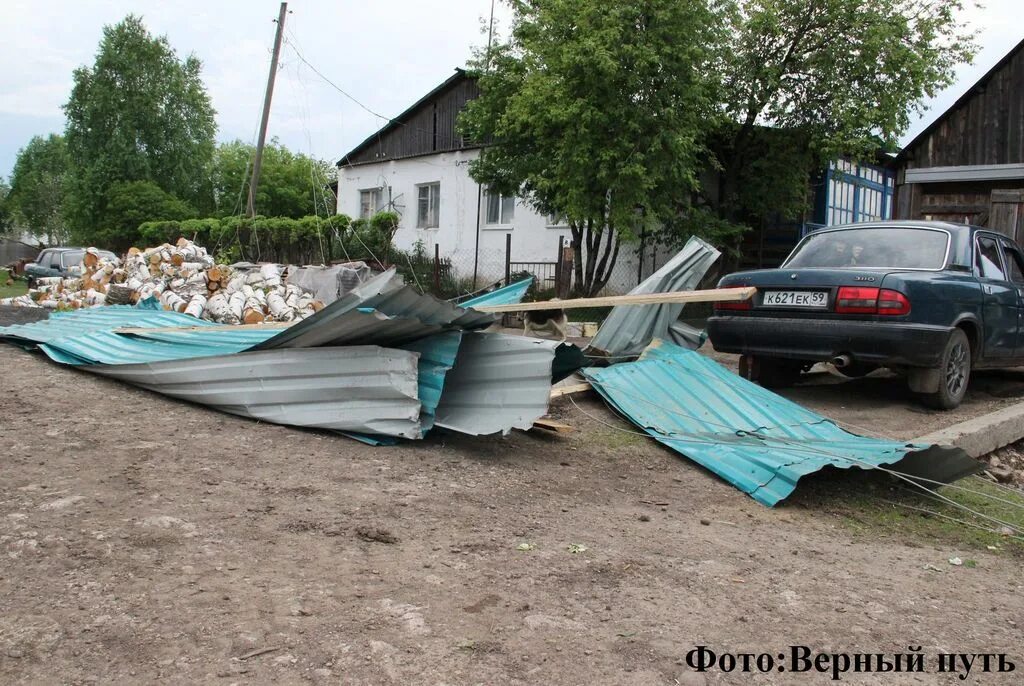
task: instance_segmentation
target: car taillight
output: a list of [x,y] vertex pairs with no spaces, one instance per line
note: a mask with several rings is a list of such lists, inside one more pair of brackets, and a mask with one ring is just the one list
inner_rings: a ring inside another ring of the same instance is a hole
[[910,310],[910,303],[906,296],[894,290],[863,287],[840,287],[837,293],[835,308],[835,313],[850,314],[873,314],[889,316],[897,316],[909,314]]
[[[752,310],[752,297],[745,300],[738,301],[714,302],[714,310]],[[746,288],[746,285],[736,285],[734,286],[728,286],[723,288]]]
[[897,291],[886,289],[881,289],[878,298],[877,310],[879,315],[896,316],[905,315],[909,314],[911,309],[910,302],[905,295]]

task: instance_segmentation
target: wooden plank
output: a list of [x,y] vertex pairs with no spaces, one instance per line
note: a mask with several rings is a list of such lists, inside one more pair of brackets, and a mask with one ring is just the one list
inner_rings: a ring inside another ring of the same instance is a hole
[[592,386],[589,382],[562,386],[552,388],[550,395],[550,399],[554,399],[563,396],[591,390]]
[[756,287],[743,287],[677,292],[582,298],[566,300],[523,303],[504,305],[482,306],[474,308],[479,311],[496,313],[544,310],[573,309],[577,308],[674,303],[717,302],[730,302],[747,300],[756,293]]
[[534,421],[533,428],[542,429],[558,433],[566,433],[574,431],[574,427],[548,418],[543,417]]
[[158,332],[183,332],[229,330],[276,330],[288,328],[296,322],[267,322],[269,323],[246,324],[235,325],[229,324],[223,324],[207,326],[152,327],[124,327],[115,329],[113,333],[128,334],[142,334]]

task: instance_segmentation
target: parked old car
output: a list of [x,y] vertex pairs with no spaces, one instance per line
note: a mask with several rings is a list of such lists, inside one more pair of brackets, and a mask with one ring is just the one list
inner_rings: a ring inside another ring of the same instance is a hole
[[[25,273],[30,287],[34,286],[36,279],[45,277],[62,276],[72,276],[82,262],[86,248],[76,247],[60,247],[56,248],[46,248],[41,251],[34,262],[28,263],[25,267]],[[100,257],[116,262],[117,258],[113,253],[103,250],[98,250]]]
[[741,354],[741,373],[765,386],[789,385],[816,362],[830,362],[846,376],[862,376],[882,366],[906,374],[910,389],[932,408],[949,409],[958,406],[965,395],[972,369],[1006,367],[1024,364],[1024,256],[1013,240],[980,227],[941,222],[894,221],[841,226],[812,232],[799,243],[780,268],[735,273],[720,279],[720,287],[757,286],[758,292],[749,302],[717,303],[707,328],[715,350]]

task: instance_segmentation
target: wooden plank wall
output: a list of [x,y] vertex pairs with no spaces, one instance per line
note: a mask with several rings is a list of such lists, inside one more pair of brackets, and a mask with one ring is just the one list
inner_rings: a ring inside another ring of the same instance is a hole
[[456,131],[457,116],[468,102],[479,95],[479,89],[475,80],[464,78],[453,83],[449,88],[423,103],[412,112],[404,116],[401,123],[380,135],[378,140],[349,160],[353,164],[403,158],[418,155],[456,150],[467,147]]
[[938,126],[911,149],[907,167],[914,168],[941,166],[1024,163],[1024,49],[1017,52],[985,83],[966,102],[944,114]]

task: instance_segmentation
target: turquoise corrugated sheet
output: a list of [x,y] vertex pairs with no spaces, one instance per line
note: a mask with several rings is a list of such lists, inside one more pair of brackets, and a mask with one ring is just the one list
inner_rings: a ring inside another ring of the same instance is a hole
[[434,425],[436,409],[440,401],[447,373],[453,366],[464,334],[460,330],[434,335],[399,347],[405,350],[420,353],[418,372],[418,396],[422,404],[421,415],[421,425],[424,436]]
[[614,407],[657,440],[722,477],[764,505],[773,506],[793,493],[799,478],[831,466],[843,469],[857,466],[867,468],[893,464],[927,447],[859,436],[847,432],[828,419],[736,375],[705,356],[666,342],[656,341],[637,362],[587,369],[581,372]]
[[53,313],[48,319],[28,324],[0,327],[0,338],[12,339],[16,342],[46,343],[54,340],[82,334],[125,327],[164,327],[209,326],[213,324],[181,313],[152,309],[145,307],[119,306],[106,306],[66,312]]
[[521,302],[526,293],[533,281],[533,276],[496,290],[458,304],[462,307],[467,308],[487,305],[488,306],[512,304]]

